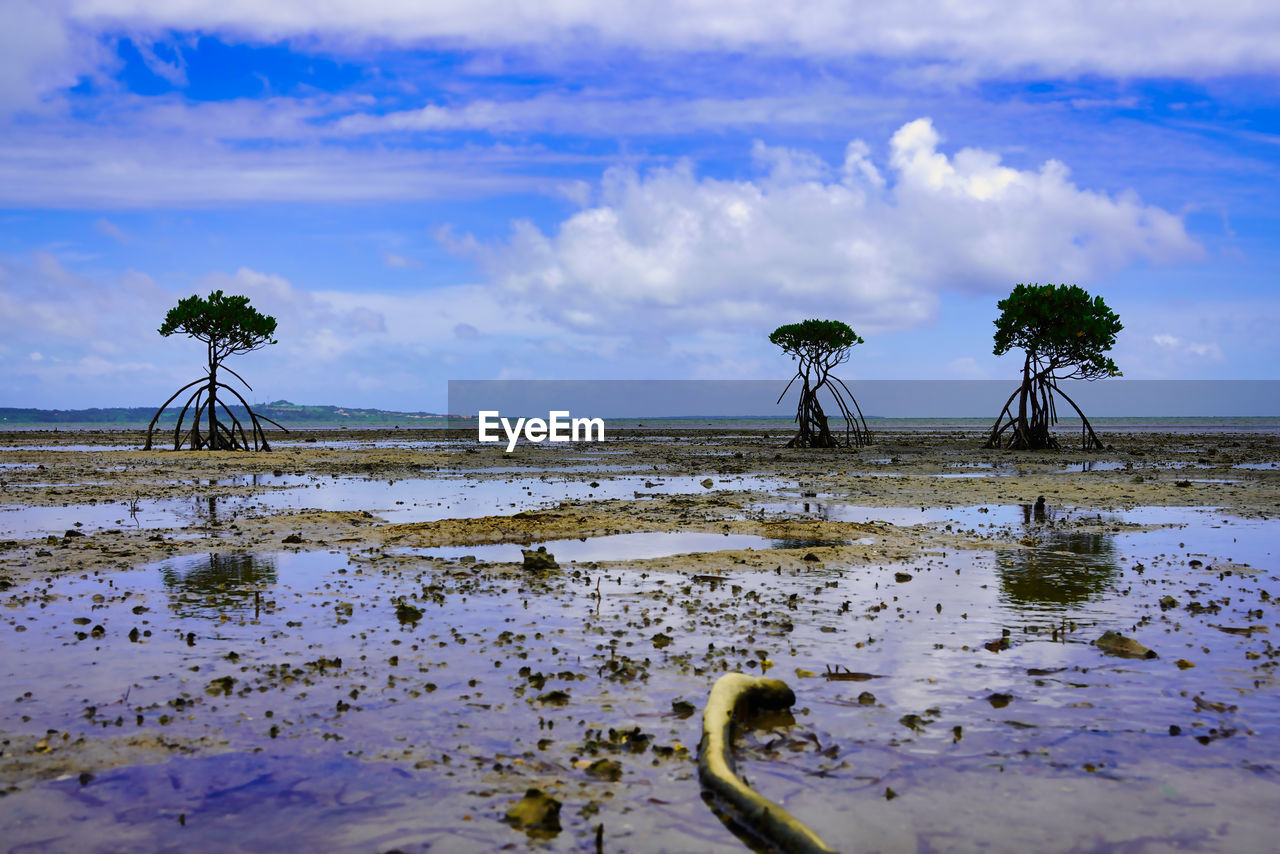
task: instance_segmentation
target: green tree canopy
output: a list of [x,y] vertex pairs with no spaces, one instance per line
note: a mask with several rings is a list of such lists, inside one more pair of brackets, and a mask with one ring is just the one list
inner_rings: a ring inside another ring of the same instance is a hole
[[996,322],[994,355],[1001,356],[1013,348],[1024,349],[1033,364],[1033,369],[1057,379],[1095,379],[1120,375],[1118,368],[1106,354],[1114,345],[1117,333],[1123,328],[1117,315],[1109,309],[1102,297],[1092,297],[1077,285],[1032,285],[1018,284],[1007,298],[996,303],[1001,313]]
[[769,337],[770,342],[778,346],[785,352],[795,357],[832,367],[845,361],[851,348],[865,342],[846,323],[834,320],[809,319],[802,322],[779,326]]
[[207,299],[196,295],[183,299],[168,312],[158,333],[166,337],[179,332],[210,344],[210,360],[217,364],[230,355],[254,351],[264,346],[276,343],[273,337],[278,323],[274,317],[262,314],[249,305],[249,298],[241,295],[226,296],[219,290],[211,293]]

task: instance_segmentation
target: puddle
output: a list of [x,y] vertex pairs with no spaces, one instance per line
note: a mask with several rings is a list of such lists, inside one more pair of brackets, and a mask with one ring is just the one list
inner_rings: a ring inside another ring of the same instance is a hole
[[[1012,508],[991,508],[1036,545],[966,550],[902,565],[839,567],[779,574],[723,566],[723,582],[672,573],[568,570],[545,579],[440,569],[411,555],[372,560],[324,552],[245,555],[214,552],[108,574],[53,576],[3,592],[0,721],[9,762],[26,761],[37,738],[71,778],[40,783],[26,779],[0,802],[8,847],[69,850],[252,849],[314,844],[326,850],[592,850],[598,825],[606,850],[741,851],[742,847],[701,802],[692,756],[706,691],[723,670],[776,674],[796,690],[795,725],[745,735],[738,765],[759,789],[784,803],[831,844],[883,850],[1128,850],[1154,841],[1181,850],[1270,850],[1280,783],[1280,694],[1275,681],[1279,521],[1237,519],[1208,510],[1142,508],[1092,516],[1104,520],[1177,520],[1182,527],[1136,532],[1070,529],[1074,511],[1023,523]],[[504,811],[532,785],[562,800],[562,830],[539,842],[501,822]],[[1109,629],[1134,638],[1160,654],[1151,660],[1108,657],[1091,642]],[[586,769],[601,758],[619,763],[616,783],[594,778]],[[876,677],[822,678],[829,667]],[[136,756],[113,769],[96,757]]]
[[[472,556],[479,560],[497,563],[522,561],[522,549],[542,546],[560,562],[600,562],[667,557],[678,555],[732,550],[808,548],[842,544],[849,541],[782,540],[753,535],[688,532],[644,532],[575,539],[563,539],[523,545],[505,544],[415,549],[413,554],[450,559]],[[866,538],[855,541],[861,544],[872,544],[873,540]]]
[[[779,490],[778,479],[752,476],[712,477],[714,484],[710,489],[701,485],[706,476],[628,476],[591,481],[550,478],[492,479],[476,480],[447,476],[443,471],[439,477],[386,480],[351,477],[281,476],[252,478],[252,484],[279,487],[249,496],[211,494],[187,499],[151,499],[56,506],[0,506],[0,537],[25,538],[61,533],[78,522],[85,532],[107,528],[132,527],[163,529],[193,525],[224,524],[240,516],[292,510],[368,511],[388,521],[403,523],[502,515],[574,501],[642,498],[647,496],[745,490]],[[251,485],[248,478],[223,478],[226,486]]]
[[142,443],[137,444],[121,445],[60,444],[48,445],[34,445],[0,446],[0,452],[9,451],[63,452],[131,451],[137,451],[142,449]]
[[824,495],[813,499],[756,503],[748,507],[749,514],[766,516],[798,516],[821,520],[860,523],[879,523],[897,526],[908,526],[922,524],[947,525],[966,530],[1008,528],[1047,521],[1057,524],[1199,525],[1205,522],[1205,515],[1216,512],[1213,507],[1144,507],[1104,510],[1049,506],[1045,519],[1036,519],[1033,504],[1001,505],[997,504],[918,507],[897,507],[850,504]]
[[427,449],[456,448],[462,444],[462,440],[398,440],[394,439],[380,440],[319,440],[311,441],[305,438],[279,439],[269,436],[271,446],[283,448],[308,445],[323,448],[348,450],[353,449],[385,448],[404,449]]
[[1098,471],[1114,471],[1132,469],[1136,467],[1134,463],[1130,462],[1106,461],[1083,461],[1055,470],[1056,474],[1083,473]]
[[1265,462],[1261,463],[1240,463],[1230,466],[1235,469],[1256,470],[1275,470],[1280,469],[1280,463],[1276,462]]
[[592,481],[549,478],[493,479],[476,480],[450,477],[382,481],[348,477],[308,480],[310,488],[279,490],[255,496],[247,508],[275,509],[367,510],[387,520],[400,523],[500,515],[557,504],[564,501],[629,499],[647,496],[777,488],[777,479],[751,476],[725,478],[713,476],[714,485],[710,488],[702,487],[703,475],[670,477],[640,476],[603,479]]
[[164,529],[203,524],[201,516],[206,506],[199,498],[175,500],[142,500],[132,504],[128,501],[60,506],[0,506],[0,536],[23,539],[52,535],[60,536],[71,527],[87,532],[116,528]]
[[49,851],[253,851],[276,850],[351,851],[419,850],[435,844],[448,851],[483,851],[458,815],[471,801],[462,785],[428,772],[337,755],[315,758],[299,752],[274,751],[260,754],[239,752],[155,765],[141,765],[104,771],[83,787],[76,778],[49,784],[20,807],[35,823],[6,840]]
[[614,464],[603,465],[588,462],[579,464],[545,466],[532,462],[523,466],[517,465],[480,468],[455,468],[441,469],[442,473],[455,475],[478,474],[537,474],[545,472],[558,473],[584,473],[634,471],[638,468],[645,468],[649,466]]

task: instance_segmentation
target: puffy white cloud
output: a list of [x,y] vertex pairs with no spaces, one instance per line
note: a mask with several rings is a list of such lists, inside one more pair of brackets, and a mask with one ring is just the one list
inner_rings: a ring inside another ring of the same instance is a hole
[[1115,195],[1076,187],[1063,164],[1051,160],[1035,171],[1007,167],[991,152],[968,147],[950,156],[939,150],[940,136],[927,118],[904,124],[890,139],[886,174],[874,164],[866,142],[852,141],[840,168],[833,168],[809,152],[755,145],[753,158],[767,170],[759,179],[733,181],[699,177],[688,162],[643,173],[618,167],[605,173],[598,204],[570,216],[549,234],[526,221],[517,221],[506,244],[482,246],[463,240],[454,244],[476,252],[498,286],[564,327],[583,333],[625,334],[638,338],[676,335],[693,330],[755,330],[810,316],[840,316],[860,331],[915,328],[934,316],[941,291],[1001,293],[1018,281],[1088,282],[1093,278],[1140,261],[1158,263],[1198,256],[1200,250],[1177,215],[1143,203],[1131,193]]

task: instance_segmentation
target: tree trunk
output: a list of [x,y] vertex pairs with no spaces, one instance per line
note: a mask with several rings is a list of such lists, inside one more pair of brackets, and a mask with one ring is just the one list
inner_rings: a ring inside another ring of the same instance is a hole
[[208,415],[208,436],[210,449],[215,450],[219,448],[220,442],[217,431],[217,425],[215,409],[216,396],[217,365],[214,355],[213,343],[209,343],[209,386]]
[[1017,419],[1012,444],[1016,447],[1028,447],[1030,443],[1030,435],[1027,417],[1027,404],[1031,389],[1030,371],[1031,365],[1031,354],[1028,352],[1024,365],[1024,371],[1022,385],[1019,396],[1019,405]]

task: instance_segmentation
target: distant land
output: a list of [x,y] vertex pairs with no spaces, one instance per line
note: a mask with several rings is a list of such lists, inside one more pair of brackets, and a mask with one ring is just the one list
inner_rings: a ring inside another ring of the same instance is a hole
[[[328,405],[298,405],[283,399],[264,404],[253,404],[254,411],[287,427],[315,427],[341,425],[382,426],[440,426],[448,419],[445,415],[426,412],[402,412]],[[0,427],[16,427],[24,425],[63,425],[74,426],[94,425],[128,427],[147,426],[157,411],[152,407],[121,407],[55,410],[31,408],[0,407]],[[180,407],[168,407],[157,424],[173,426],[180,412]],[[228,409],[244,422],[246,416],[243,406],[236,405]]]

